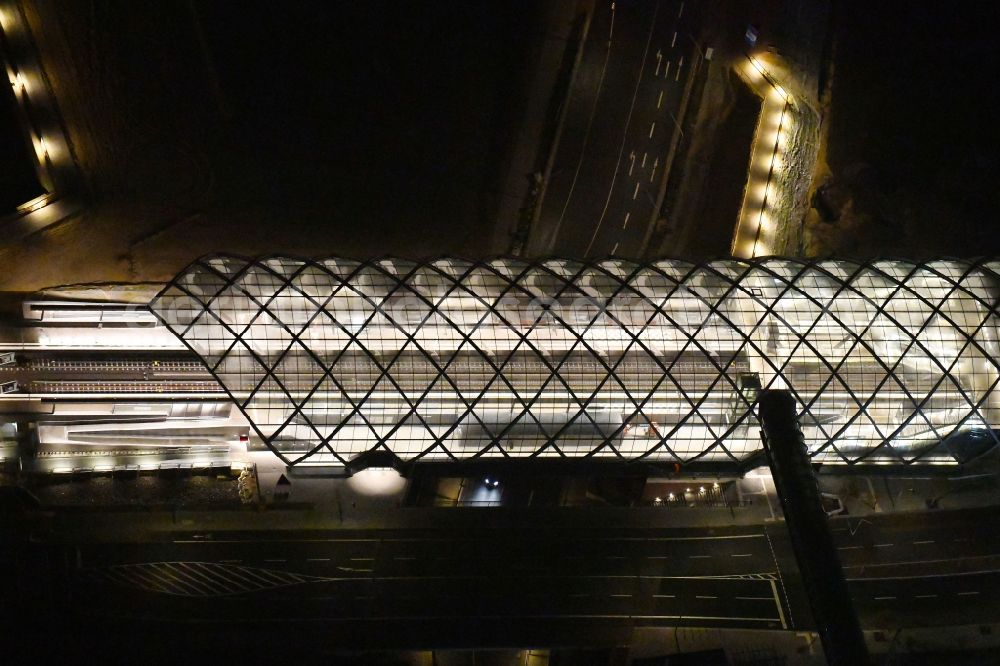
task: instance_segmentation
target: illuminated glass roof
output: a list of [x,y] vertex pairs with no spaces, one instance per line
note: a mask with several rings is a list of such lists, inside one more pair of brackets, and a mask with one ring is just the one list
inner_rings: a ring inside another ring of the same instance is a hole
[[391,258],[363,262],[336,258],[315,261],[281,257],[254,259],[217,255],[192,263],[155,297],[150,308],[205,363],[273,451],[289,463],[345,463],[367,451],[386,450],[401,460],[519,457],[627,458],[686,463],[696,460],[742,462],[760,452],[759,428],[751,408],[757,388],[789,388],[800,402],[803,431],[815,460],[826,462],[953,462],[957,447],[982,449],[996,441],[998,362],[997,324],[998,262],[803,261],[790,259],[727,260],[698,264],[673,259],[650,262],[498,259],[480,262],[446,258],[421,263]]

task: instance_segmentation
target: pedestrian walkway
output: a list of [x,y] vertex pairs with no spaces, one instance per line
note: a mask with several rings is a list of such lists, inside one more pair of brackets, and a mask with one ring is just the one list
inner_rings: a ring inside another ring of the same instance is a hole
[[52,87],[45,70],[29,24],[19,3],[0,0],[0,57],[4,62],[4,69],[18,104],[18,114],[33,149],[38,178],[45,191],[42,195],[18,207],[18,213],[2,220],[4,241],[10,243],[41,230],[78,212],[82,208],[78,198],[84,187],[82,176],[61,114]]
[[774,209],[776,201],[784,195],[779,189],[777,176],[782,167],[782,157],[785,151],[794,116],[792,98],[773,78],[756,58],[748,57],[746,63],[736,69],[743,80],[762,100],[762,107],[752,147],[746,188],[732,244],[732,253],[734,257],[747,258],[776,254]]

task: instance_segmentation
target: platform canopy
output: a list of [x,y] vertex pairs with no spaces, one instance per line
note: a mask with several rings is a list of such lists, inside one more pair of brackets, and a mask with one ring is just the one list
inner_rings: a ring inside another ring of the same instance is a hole
[[668,259],[643,263],[617,259],[587,262],[566,259],[470,261],[448,257],[425,262],[388,258],[366,261],[213,255],[190,264],[150,302],[152,313],[204,362],[270,448],[288,463],[345,463],[368,451],[385,451],[401,461],[507,457],[550,457],[640,459],[686,464],[695,461],[744,462],[760,454],[759,428],[752,406],[761,388],[788,388],[798,401],[805,438],[814,460],[829,463],[952,463],[977,455],[998,442],[998,311],[1000,262],[944,260],[927,262],[764,259],[696,263]]

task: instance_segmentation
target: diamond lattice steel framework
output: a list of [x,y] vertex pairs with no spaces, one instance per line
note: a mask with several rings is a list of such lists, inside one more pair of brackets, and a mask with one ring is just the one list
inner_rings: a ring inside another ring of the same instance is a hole
[[804,432],[814,459],[826,462],[954,462],[957,446],[981,450],[996,443],[1000,371],[997,335],[1000,262],[944,260],[928,262],[767,259],[713,261],[702,265],[673,259],[651,262],[498,259],[480,262],[446,258],[431,261],[265,258],[212,255],[193,263],[166,286],[150,308],[207,366],[270,448],[287,463],[345,463],[363,452],[385,450],[402,460],[550,456],[640,459],[685,463],[700,460],[741,463],[761,450],[752,401],[758,388],[789,388],[800,404]]

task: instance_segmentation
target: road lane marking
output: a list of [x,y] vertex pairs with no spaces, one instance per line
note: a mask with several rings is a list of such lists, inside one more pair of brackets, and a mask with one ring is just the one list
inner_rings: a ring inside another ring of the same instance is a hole
[[607,45],[594,98],[592,103],[585,133],[583,139],[583,147],[577,162],[569,190],[556,223],[556,233],[557,235],[565,217],[575,190],[583,163],[597,111],[609,62],[611,57],[613,32],[615,17],[615,5],[612,1],[611,10],[611,17]]
[[330,558],[307,558],[307,561],[312,562],[326,561],[330,561]]
[[[1000,574],[1000,569],[990,569],[965,572],[951,572],[936,574],[928,574],[912,575],[846,578],[844,579],[850,582],[861,582],[895,580],[909,580],[943,578],[952,578],[964,576],[970,576],[986,574]],[[886,566],[896,566],[908,564],[922,564],[930,562],[944,562],[961,561],[959,560],[937,560],[883,564],[870,564],[869,567]],[[862,568],[862,564],[843,568]]]
[[[763,535],[765,536],[770,553],[774,564],[777,577],[777,583],[776,582],[772,577],[771,582],[772,592],[783,628],[787,628],[789,621],[794,627],[794,618],[792,614],[792,608],[788,598],[787,588],[785,587],[781,573],[781,569],[776,556],[772,541],[765,525]],[[781,601],[778,595],[778,582],[781,586],[781,592],[788,609],[788,619],[786,620]],[[764,488],[763,478],[761,476],[761,488]]]
[[692,559],[706,558],[710,558],[712,556],[710,555],[689,555],[688,557]]
[[752,554],[731,554],[731,557],[752,557]]
[[[630,212],[627,212],[624,221],[622,229],[626,228],[630,218]],[[638,190],[638,184],[637,182],[636,190]],[[634,200],[635,196],[633,196]]]
[[682,65],[683,67],[683,58],[682,56],[678,64],[678,67],[675,74],[675,81],[679,81]]
[[661,108],[664,90],[661,90],[658,97],[657,105],[657,109]]
[[697,600],[698,599],[715,599],[719,598],[717,596],[707,595],[696,595]]
[[629,594],[611,594],[610,596],[613,598],[629,598],[633,595]]
[[[885,567],[893,567],[917,564],[936,564],[946,562],[953,562],[967,560],[981,560],[1000,556],[1000,553],[993,553],[989,554],[953,558],[942,558],[922,560],[903,561],[893,562],[882,562],[854,565],[849,565],[842,567],[845,569]],[[989,573],[1000,572],[1000,569],[993,569],[975,573]],[[908,576],[887,577],[890,578],[905,578]],[[939,574],[942,575],[951,575],[949,574]]]
[[288,560],[284,559],[266,559],[263,561],[268,562],[285,562]]
[[770,584],[772,593],[772,597],[777,609],[782,628],[787,629],[788,627],[784,612],[778,592],[777,581],[771,579]]
[[675,31],[673,34],[672,40],[671,43],[671,47],[672,49],[675,45],[678,33]]
[[590,254],[605,218],[608,212],[619,174],[622,160],[632,121],[641,85],[644,78],[646,62],[651,44],[659,9],[659,4],[654,6],[648,32],[643,51],[641,64],[629,106],[627,115],[614,169],[602,211],[584,252],[585,256]]
[[657,167],[658,167],[658,156],[654,161],[651,172],[649,181],[652,183],[654,179]]
[[632,199],[635,200],[637,196],[640,184],[637,181],[633,194]]
[[684,7],[685,2],[681,2],[678,14],[678,18],[681,18],[683,13]]
[[913,544],[915,545],[919,545],[930,544],[934,543],[934,540],[924,540],[920,541],[914,541]]
[[616,242],[611,252],[611,255],[614,255],[617,250],[619,246],[619,244],[620,243]]
[[962,592],[958,592],[957,595],[960,596],[966,596],[977,595],[980,593],[977,591],[966,591]]
[[663,594],[653,594],[654,598],[675,598],[675,595]]
[[847,550],[860,549],[863,547],[861,546],[841,546],[843,547],[838,547],[837,550]]
[[885,543],[887,544],[875,544],[875,546],[876,548],[881,547],[890,547],[894,545],[895,544],[889,543]]
[[671,61],[666,61],[666,66],[664,72],[664,78],[666,79],[669,75],[669,71],[671,63]]
[[894,600],[898,597],[894,596],[878,596],[874,597],[874,600]]
[[[717,616],[672,615],[636,615],[630,616],[638,619],[655,620],[707,620],[730,621],[763,622],[771,623],[780,621],[780,618],[735,617]],[[596,616],[598,619],[619,617],[621,616]],[[596,617],[594,616],[573,616],[576,617]],[[561,618],[566,616],[557,616]]]
[[653,121],[650,126],[649,135],[648,133],[648,138],[652,138],[654,131],[656,122],[654,121]]
[[918,599],[935,598],[939,595],[935,594],[927,594],[925,595],[916,595],[915,598]]

